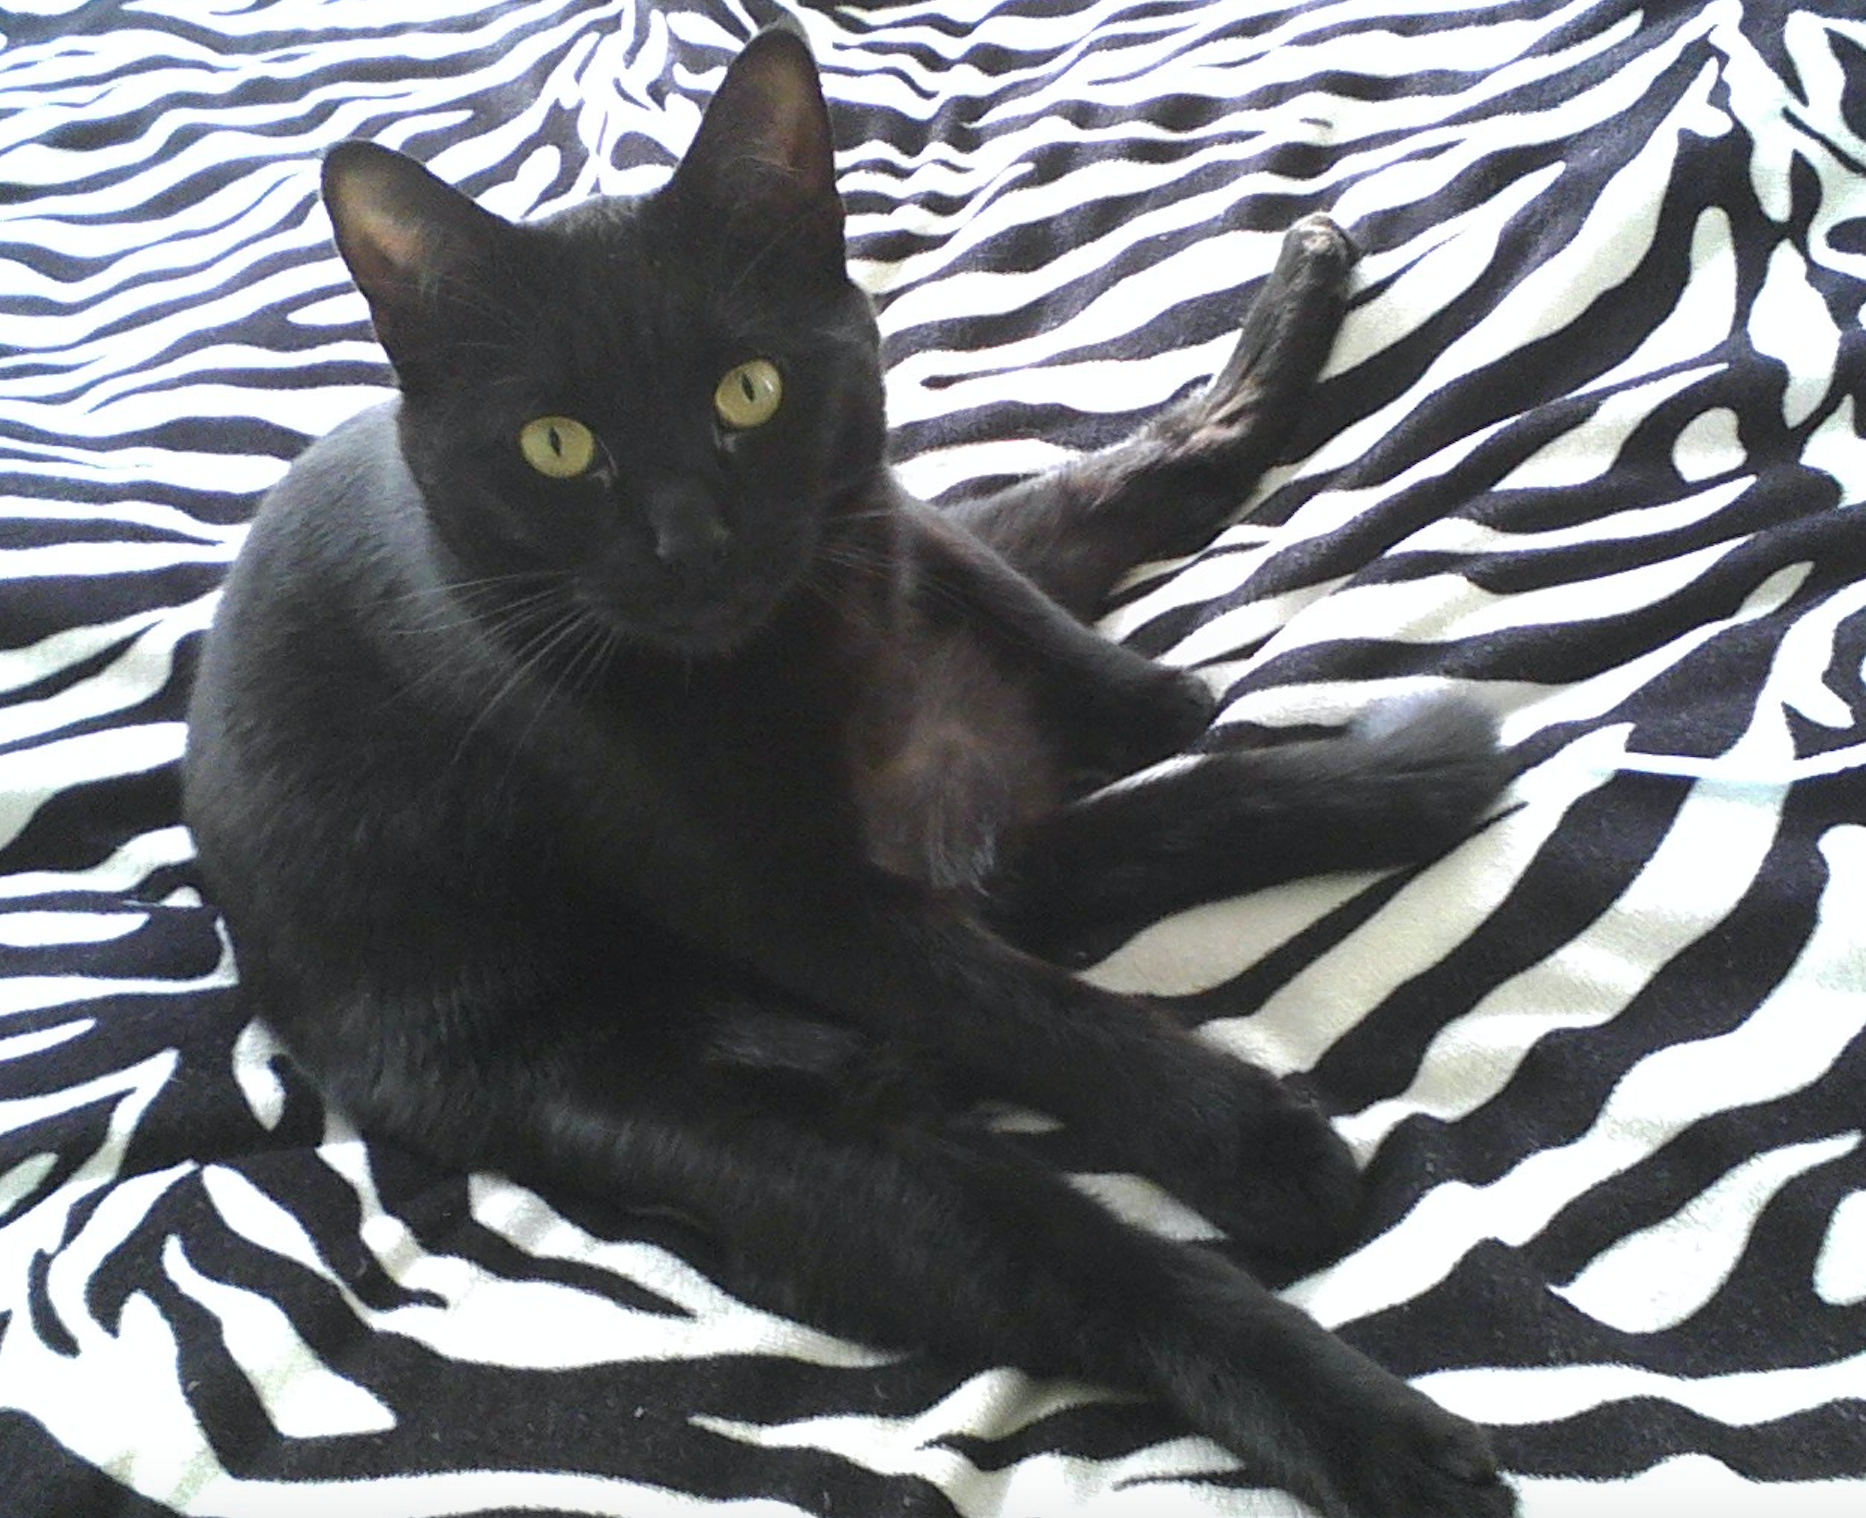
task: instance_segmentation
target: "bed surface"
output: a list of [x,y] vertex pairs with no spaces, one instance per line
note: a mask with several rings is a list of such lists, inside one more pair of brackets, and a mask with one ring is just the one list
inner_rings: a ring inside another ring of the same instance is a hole
[[[1347,0],[932,0],[800,9],[832,99],[856,271],[881,308],[898,461],[921,494],[951,497],[1112,438],[1210,371],[1289,222],[1329,210],[1364,249],[1343,334],[1286,458],[1206,552],[1139,573],[1109,610],[1108,631],[1211,680],[1230,724],[1270,732],[1342,722],[1372,700],[1454,686],[1497,712],[1523,773],[1487,822],[1429,867],[1307,881],[1163,921],[1090,972],[1108,983],[1180,998],[1212,1039],[1307,1080],[1370,1167],[1376,1203],[1362,1245],[1288,1294],[1453,1409],[1491,1424],[1527,1514],[1811,1514],[1866,1512],[1866,1149],[1866,27],[1850,4]],[[242,1008],[216,914],[194,883],[176,784],[190,667],[256,497],[311,438],[386,393],[387,372],[315,200],[317,155],[349,135],[398,145],[508,216],[661,182],[731,54],[775,5],[31,0],[0,16],[0,1510],[12,1516],[561,1514],[1021,1518],[1283,1514],[1293,1504],[1150,1402],[826,1337],[728,1297],[675,1226],[438,1168],[360,1137],[317,1098]],[[1201,1223],[1127,1177],[1082,1181],[1151,1226],[1197,1234]],[[1086,1167],[1062,1130],[1042,1139],[1062,1167]]]

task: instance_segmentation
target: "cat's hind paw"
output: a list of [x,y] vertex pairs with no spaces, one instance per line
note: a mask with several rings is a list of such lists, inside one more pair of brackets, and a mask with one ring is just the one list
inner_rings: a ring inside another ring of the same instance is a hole
[[1428,694],[1381,702],[1360,713],[1349,730],[1349,739],[1365,749],[1360,768],[1381,787],[1388,813],[1383,823],[1407,843],[1406,852],[1427,858],[1458,843],[1489,808],[1512,777],[1516,764],[1498,743],[1496,720],[1485,709],[1460,695]]
[[1243,317],[1236,347],[1210,388],[1213,395],[1238,393],[1247,387],[1273,386],[1286,393],[1308,389],[1333,343],[1345,306],[1345,286],[1359,252],[1345,231],[1324,213],[1312,213],[1290,226],[1284,237],[1277,263]]

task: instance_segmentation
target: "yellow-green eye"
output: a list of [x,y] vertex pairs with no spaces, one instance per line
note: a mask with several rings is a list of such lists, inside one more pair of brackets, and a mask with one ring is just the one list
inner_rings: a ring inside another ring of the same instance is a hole
[[714,402],[718,418],[728,427],[741,430],[756,427],[768,422],[778,409],[782,398],[782,380],[777,368],[770,360],[754,359],[730,369],[715,388]]
[[559,415],[549,415],[532,419],[519,432],[519,445],[525,459],[535,470],[549,477],[563,479],[576,477],[587,471],[595,458],[596,442],[591,429],[575,419]]

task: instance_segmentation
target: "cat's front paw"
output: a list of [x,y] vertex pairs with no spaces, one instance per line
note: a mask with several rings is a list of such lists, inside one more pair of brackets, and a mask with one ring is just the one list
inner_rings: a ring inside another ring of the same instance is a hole
[[1232,1157],[1218,1174],[1201,1178],[1184,1198],[1225,1234],[1261,1278],[1277,1281],[1291,1279],[1340,1257],[1355,1241],[1362,1217],[1365,1182],[1349,1148],[1322,1111],[1261,1072],[1252,1071],[1243,1082],[1243,1100],[1234,1116]]
[[1130,774],[1187,749],[1209,728],[1219,704],[1209,686],[1197,674],[1135,657],[1122,660],[1118,676],[1098,687],[1076,713],[1087,729],[1083,750],[1096,780],[1106,781]]
[[1509,1518],[1518,1511],[1517,1497],[1501,1475],[1488,1431],[1445,1409],[1402,1381],[1382,1379],[1361,1389],[1367,1401],[1342,1420],[1339,1435],[1328,1440],[1326,1483],[1332,1498],[1323,1509],[1342,1518]]
[[1160,1390],[1198,1427],[1241,1455],[1260,1480],[1284,1487],[1325,1518],[1512,1518],[1517,1498],[1503,1478],[1487,1431],[1439,1404],[1259,1286],[1226,1276],[1223,1262],[1205,1258],[1182,1266],[1197,1290],[1184,1319],[1170,1323],[1152,1345]]
[[1127,725],[1133,737],[1131,757],[1138,760],[1135,768],[1184,751],[1208,729],[1218,709],[1218,699],[1202,678],[1191,671],[1153,664],[1149,678],[1138,682],[1129,699]]

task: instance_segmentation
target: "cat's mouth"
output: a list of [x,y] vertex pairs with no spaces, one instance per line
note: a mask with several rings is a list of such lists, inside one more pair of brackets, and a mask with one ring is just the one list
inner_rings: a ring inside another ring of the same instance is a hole
[[605,624],[635,644],[686,657],[725,657],[743,648],[771,621],[787,587],[784,581],[741,575],[702,590],[644,605],[639,597],[607,596],[593,602],[589,609]]
[[728,657],[756,639],[814,576],[811,568],[817,549],[816,535],[807,529],[736,537],[712,545],[710,554],[676,558],[618,549],[586,562],[573,572],[574,591],[584,611],[637,649],[689,659]]

